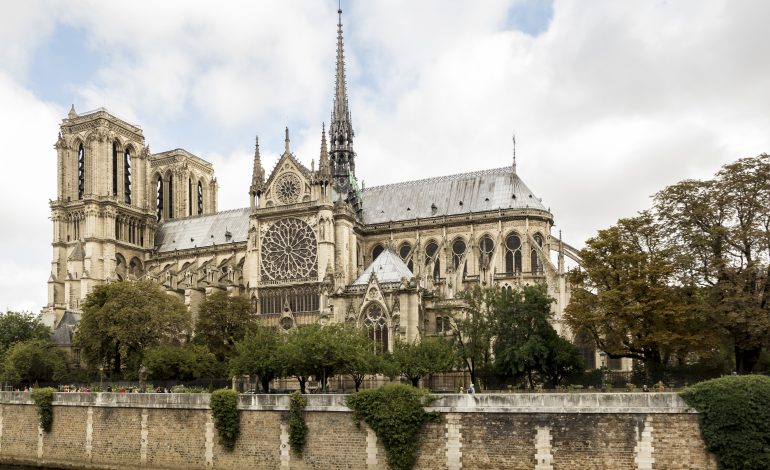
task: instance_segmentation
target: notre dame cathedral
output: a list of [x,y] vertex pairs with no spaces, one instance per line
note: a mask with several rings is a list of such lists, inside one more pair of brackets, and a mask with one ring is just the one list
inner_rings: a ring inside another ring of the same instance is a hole
[[391,350],[396,337],[412,340],[423,335],[442,334],[450,325],[442,315],[447,305],[461,307],[458,294],[473,284],[510,286],[545,281],[554,300],[555,327],[564,334],[559,318],[569,299],[564,256],[577,259],[576,251],[552,235],[553,215],[518,176],[514,159],[512,166],[365,188],[359,185],[356,173],[355,135],[347,96],[341,15],[339,11],[334,98],[329,126],[320,128],[320,154],[299,157],[291,152],[288,128],[283,155],[270,173],[262,165],[258,140],[255,147],[251,185],[245,189],[245,208],[217,211],[217,181],[211,163],[182,149],[152,154],[141,130],[102,109],[78,115],[73,107],[62,122],[57,142],[57,198],[50,203],[53,226],[53,256],[44,316],[52,326],[74,328],[82,302],[95,285],[122,280],[151,279],[184,302],[195,316],[198,306],[211,292],[224,291],[249,298],[265,323],[285,330],[308,323],[347,322],[367,328],[381,350]]

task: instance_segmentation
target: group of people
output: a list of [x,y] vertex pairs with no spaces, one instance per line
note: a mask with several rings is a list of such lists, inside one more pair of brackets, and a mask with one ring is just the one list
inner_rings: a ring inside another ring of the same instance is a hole
[[467,389],[467,390],[462,386],[460,386],[459,391],[459,393],[463,393],[467,392],[469,394],[475,394],[475,388],[473,383],[471,383]]

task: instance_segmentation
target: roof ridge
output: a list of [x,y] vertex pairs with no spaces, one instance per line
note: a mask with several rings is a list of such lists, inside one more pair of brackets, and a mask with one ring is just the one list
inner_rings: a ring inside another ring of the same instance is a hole
[[161,224],[171,223],[177,221],[185,221],[194,219],[201,218],[216,216],[222,214],[228,214],[238,212],[246,211],[250,211],[250,208],[246,207],[242,207],[244,208],[239,208],[223,210],[212,213],[199,214],[195,214],[190,216],[177,217],[170,219],[166,219],[161,222]]
[[367,187],[362,191],[366,192],[371,190],[388,189],[398,187],[408,186],[420,184],[428,182],[434,182],[450,180],[459,177],[472,177],[490,174],[501,173],[504,171],[512,171],[512,166],[506,166],[504,167],[494,168],[469,172],[452,174],[407,181]]

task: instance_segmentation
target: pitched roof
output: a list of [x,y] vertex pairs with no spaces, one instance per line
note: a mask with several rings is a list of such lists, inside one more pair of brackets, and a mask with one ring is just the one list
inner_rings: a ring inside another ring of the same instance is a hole
[[[159,252],[172,251],[176,249],[185,249],[215,245],[221,245],[236,242],[242,242],[248,239],[249,218],[250,208],[243,208],[219,212],[215,214],[202,215],[184,218],[167,220],[162,223],[156,232],[155,243],[156,248]],[[225,236],[228,231],[231,235],[229,239]]]
[[411,279],[413,274],[400,258],[392,250],[384,250],[366,269],[355,281],[352,285],[364,285],[368,283],[371,275],[374,272],[377,279],[380,283],[395,282],[399,282],[403,278]]
[[518,175],[514,174],[511,167],[493,169],[365,188],[362,195],[363,201],[363,221],[367,224],[423,218],[511,208],[526,208],[548,210],[526,185]]

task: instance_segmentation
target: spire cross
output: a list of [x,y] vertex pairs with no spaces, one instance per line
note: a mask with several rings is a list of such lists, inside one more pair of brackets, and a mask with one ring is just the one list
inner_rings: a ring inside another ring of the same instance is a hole
[[290,153],[290,145],[289,132],[288,125],[285,129],[285,153]]

